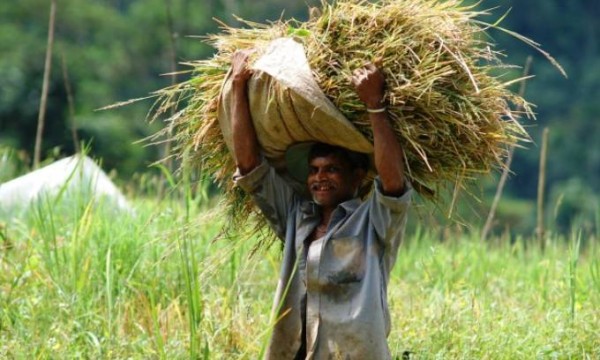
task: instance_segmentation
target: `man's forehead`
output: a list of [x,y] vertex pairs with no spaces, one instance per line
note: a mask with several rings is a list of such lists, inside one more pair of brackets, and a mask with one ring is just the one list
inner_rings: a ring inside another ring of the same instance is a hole
[[322,163],[332,163],[346,165],[350,165],[347,159],[340,155],[336,153],[329,153],[331,154],[321,155],[317,155],[309,159],[309,165],[316,165]]

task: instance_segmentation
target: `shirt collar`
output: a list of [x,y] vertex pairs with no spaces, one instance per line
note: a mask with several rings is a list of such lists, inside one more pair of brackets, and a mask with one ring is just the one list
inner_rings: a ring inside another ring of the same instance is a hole
[[308,200],[303,200],[300,206],[301,211],[306,215],[311,216],[315,215],[319,213],[318,205],[312,201]]
[[[308,216],[312,216],[316,215],[320,212],[319,207],[314,201],[306,200],[301,203],[300,209],[303,213]],[[354,198],[344,202],[338,205],[338,208],[342,208],[346,213],[351,213],[355,211],[359,206],[361,204],[361,200],[358,198]]]

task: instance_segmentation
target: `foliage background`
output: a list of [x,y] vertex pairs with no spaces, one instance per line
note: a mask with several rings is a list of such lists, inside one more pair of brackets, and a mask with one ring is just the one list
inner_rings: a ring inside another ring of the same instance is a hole
[[[91,144],[92,155],[103,159],[104,167],[115,172],[118,179],[125,182],[137,173],[148,171],[148,165],[162,157],[161,147],[147,147],[135,142],[157,131],[161,123],[148,124],[145,119],[152,102],[147,101],[108,111],[96,111],[102,107],[117,102],[146,96],[152,91],[168,85],[174,79],[163,74],[171,72],[173,57],[178,62],[211,56],[212,49],[195,37],[219,31],[217,19],[233,26],[241,26],[232,15],[259,22],[291,17],[302,19],[307,17],[307,5],[316,5],[319,1],[179,0],[58,0],[55,41],[43,154],[48,157],[70,155],[74,150],[70,127],[73,120],[81,141]],[[483,21],[494,22],[510,9],[503,26],[537,41],[563,65],[569,76],[566,80],[542,56],[517,40],[498,31],[491,31],[490,35],[507,54],[506,62],[519,65],[529,56],[533,56],[532,72],[536,77],[528,83],[526,98],[537,105],[537,121],[525,123],[534,141],[526,149],[517,149],[513,163],[514,173],[508,182],[506,201],[501,205],[500,216],[505,225],[518,230],[532,231],[534,223],[534,207],[537,191],[539,152],[543,127],[550,129],[547,181],[548,212],[555,220],[557,228],[567,230],[572,227],[597,227],[598,195],[600,191],[600,126],[598,120],[600,112],[600,59],[599,55],[600,9],[594,0],[567,1],[549,0],[484,0],[478,7],[491,10],[492,15],[483,17]],[[28,161],[33,150],[43,73],[50,0],[9,0],[0,2],[0,147],[16,149],[21,160]],[[482,182],[483,209],[493,194],[496,182],[494,176]],[[67,95],[67,82],[73,90],[74,110],[71,116]],[[8,166],[0,170],[0,182],[9,179]],[[177,70],[185,70],[185,66],[177,65]]]

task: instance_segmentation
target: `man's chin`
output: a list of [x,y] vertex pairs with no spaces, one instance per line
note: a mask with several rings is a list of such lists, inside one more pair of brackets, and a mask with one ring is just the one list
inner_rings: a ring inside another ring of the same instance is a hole
[[314,203],[320,206],[323,206],[323,202],[317,198],[313,196],[312,199]]
[[318,205],[321,206],[325,206],[329,204],[329,201],[326,199],[321,198],[313,194],[312,197],[313,202]]
[[313,194],[312,197],[313,202],[319,206],[324,207],[333,207],[337,206],[340,202],[338,200],[337,202],[333,199],[320,197]]

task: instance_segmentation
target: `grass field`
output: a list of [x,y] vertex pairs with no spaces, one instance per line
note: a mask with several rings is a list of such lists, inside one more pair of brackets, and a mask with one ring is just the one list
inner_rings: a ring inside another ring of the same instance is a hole
[[[219,232],[221,221],[206,211],[197,211],[177,203],[136,200],[134,215],[118,214],[108,206],[91,206],[85,202],[63,205],[42,202],[15,221],[0,220],[0,359],[187,359],[258,359],[269,337],[271,304],[279,271],[280,251],[278,246],[249,258],[253,243],[251,239],[212,240]],[[481,244],[477,234],[458,233],[418,227],[409,233],[401,250],[388,290],[393,323],[389,343],[395,355],[409,349],[417,359],[600,359],[600,248],[593,238],[551,236],[544,253],[529,236],[512,240],[496,238]]]

